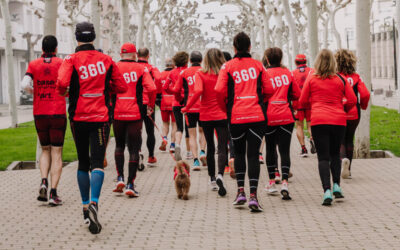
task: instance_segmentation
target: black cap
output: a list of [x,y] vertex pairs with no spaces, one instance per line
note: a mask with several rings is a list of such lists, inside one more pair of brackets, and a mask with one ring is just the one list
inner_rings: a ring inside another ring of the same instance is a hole
[[96,36],[94,27],[92,23],[86,22],[81,22],[76,25],[75,35],[78,42],[91,42],[95,40]]

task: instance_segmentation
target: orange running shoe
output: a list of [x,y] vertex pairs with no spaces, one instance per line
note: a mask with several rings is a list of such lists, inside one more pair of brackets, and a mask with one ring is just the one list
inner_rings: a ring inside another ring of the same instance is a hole
[[108,165],[108,163],[106,158],[105,156],[103,163],[103,166],[105,169]]
[[167,141],[163,140],[161,146],[160,145],[159,150],[165,152],[166,151]]
[[149,167],[153,167],[157,166],[157,161],[156,157],[152,156],[153,157],[149,157],[148,160],[147,164]]
[[228,165],[230,169],[230,177],[234,179],[236,178],[236,176],[234,168],[234,160],[235,159],[231,158],[228,163]]
[[225,166],[225,168],[224,172],[226,173],[230,173],[230,167],[229,166]]

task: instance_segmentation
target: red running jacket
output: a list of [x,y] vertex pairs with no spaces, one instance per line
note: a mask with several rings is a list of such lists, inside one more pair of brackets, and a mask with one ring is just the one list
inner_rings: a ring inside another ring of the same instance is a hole
[[[351,87],[348,82],[336,75],[329,78],[323,79],[312,73],[307,79],[304,85],[301,96],[299,100],[300,105],[303,105],[308,102],[311,104],[311,126],[318,125],[337,125],[346,126],[346,114],[345,109],[349,110],[357,104],[357,99]],[[347,103],[343,105],[343,98],[347,98]]]
[[156,87],[151,76],[150,75],[147,67],[132,60],[121,60],[117,65],[128,87],[128,89],[125,93],[117,94],[116,99],[114,114],[114,120],[126,120],[133,121],[142,119],[145,114],[141,113],[144,112],[143,107],[143,93],[146,92],[149,96],[149,102],[150,106],[154,106],[156,93]]
[[185,108],[182,109],[183,114],[184,113],[191,109],[194,104],[197,103],[201,95],[200,110],[200,121],[211,121],[226,120],[227,118],[226,112],[218,105],[217,95],[214,89],[218,79],[218,75],[214,74],[205,73],[200,70],[195,74],[194,92],[192,98],[188,102]]
[[[357,98],[357,103],[354,107],[347,111],[347,120],[356,120],[360,118],[360,108],[364,110],[368,107],[368,103],[370,98],[370,93],[368,89],[366,87],[360,76],[356,73],[355,73],[348,75],[342,74],[340,75],[344,77],[345,78],[352,88]],[[359,98],[360,95],[360,100]]]
[[[186,106],[188,101],[193,98],[194,90],[195,75],[197,71],[201,68],[200,64],[194,64],[189,68],[188,68],[181,72],[177,82],[175,84],[172,90],[175,96],[176,100],[180,101],[182,101],[182,106]],[[199,100],[191,106],[190,109],[187,109],[186,113],[199,113],[200,111],[200,102]],[[182,91],[183,91],[183,98],[184,99],[180,100]]]
[[[188,68],[187,67],[187,66],[183,67],[177,67],[170,71],[165,84],[164,83],[163,89],[169,94],[174,94],[173,90],[174,86],[178,80],[179,77],[181,72],[182,71]],[[183,97],[183,90],[182,88],[181,98],[176,99],[176,95],[175,94],[172,106],[175,107],[180,107],[182,106],[180,102]]]
[[251,58],[251,54],[246,54],[240,57],[237,56],[223,65],[220,71],[215,89],[217,95],[217,99],[219,104],[223,110],[227,110],[228,119],[231,124],[242,124],[259,122],[263,122],[267,120],[264,102],[268,101],[268,97],[274,93],[274,91],[265,69],[261,62],[258,61]]
[[267,105],[267,111],[268,125],[271,126],[286,125],[294,122],[294,116],[292,110],[291,104],[291,100],[298,100],[301,94],[301,91],[296,81],[293,81],[292,73],[286,68],[279,67],[267,68],[267,75],[272,85],[274,90],[274,94],[269,98]]
[[127,87],[117,66],[113,61],[111,57],[95,50],[94,46],[90,44],[85,44],[76,48],[76,53],[70,55],[65,58],[59,70],[58,75],[57,87],[60,93],[64,96],[69,87],[69,116],[72,121],[95,122],[109,122],[111,119],[112,110],[110,106],[110,93],[123,93],[127,91]]
[[29,64],[26,74],[32,78],[33,82],[33,115],[66,115],[66,104],[65,97],[60,96],[56,90],[56,86],[58,74],[58,71],[62,63],[62,59],[55,56],[55,54],[43,54],[42,57],[32,61]]
[[[161,76],[161,74],[159,70],[157,68],[150,64],[145,60],[138,60],[137,62],[144,65],[148,70],[154,82],[154,83],[158,83]],[[149,103],[149,97],[145,90],[143,97],[143,103],[144,105],[148,105]],[[156,85],[157,87],[157,92],[155,93],[161,93],[161,87]],[[154,104],[150,107],[154,108]]]
[[167,81],[168,76],[172,69],[173,68],[169,68],[167,69],[161,73],[161,76],[158,84],[157,85],[161,86],[162,92],[161,104],[161,108],[159,108],[163,111],[172,111],[172,106],[174,98],[174,95],[170,94],[169,94],[165,91],[164,87]]
[[[299,65],[292,73],[294,80],[298,85],[300,89],[303,89],[304,84],[311,70],[312,69],[305,64],[301,64],[303,65]],[[306,106],[301,107],[298,105],[298,101],[297,100],[293,100],[292,103],[293,109],[297,110],[302,109],[310,109],[310,104],[308,103],[304,105]]]

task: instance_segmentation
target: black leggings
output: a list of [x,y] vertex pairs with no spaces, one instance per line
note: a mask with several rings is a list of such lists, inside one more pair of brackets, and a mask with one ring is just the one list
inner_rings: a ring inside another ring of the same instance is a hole
[[250,188],[250,193],[255,194],[257,191],[259,176],[260,172],[259,153],[260,146],[262,141],[262,138],[265,133],[265,128],[266,126],[264,122],[260,123],[244,124],[234,124],[230,125],[230,131],[232,138],[234,146],[235,154],[234,165],[238,187],[244,187],[246,168],[246,152],[247,154],[248,169],[248,173]]
[[147,105],[144,105],[144,110],[146,110],[146,115],[145,115],[143,120],[145,125],[145,129],[147,134],[147,139],[146,143],[148,150],[149,154],[149,158],[150,157],[154,156],[155,142],[155,137],[153,120],[155,123],[155,112],[152,113],[150,117],[148,116],[147,115]]
[[173,114],[176,122],[177,130],[178,131],[182,133],[185,128],[185,137],[188,138],[189,138],[188,127],[184,121],[184,117],[182,113],[181,112],[181,108],[183,107],[175,106],[173,108]]
[[103,169],[103,162],[105,157],[105,153],[110,131],[110,124],[107,122],[81,122],[71,121],[70,124],[76,147],[78,159],[78,170],[88,172],[96,168]]
[[128,163],[129,173],[127,183],[133,183],[136,177],[136,174],[139,163],[139,152],[141,147],[142,139],[142,120],[132,121],[125,121],[115,120],[113,123],[113,127],[116,144],[115,153],[115,159],[116,167],[118,175],[124,177],[124,156],[125,146],[127,142],[129,154],[129,165]]
[[[234,149],[233,141],[230,133],[229,134],[229,156],[230,154],[229,158],[235,158]],[[228,124],[228,130],[230,131],[230,127]]]
[[346,131],[345,129],[345,134],[342,141],[340,150],[341,158],[348,158],[350,161],[350,167],[353,158],[354,144],[354,140],[355,132],[358,126],[360,120],[358,119],[356,120],[347,120]]
[[276,126],[268,126],[265,136],[266,140],[266,161],[269,179],[273,180],[278,167],[278,162],[277,145],[278,147],[281,160],[281,164],[282,180],[288,180],[291,165],[290,154],[290,148],[292,133],[294,126],[294,122],[289,124]]
[[340,149],[341,141],[344,135],[345,131],[345,126],[333,125],[316,125],[311,127],[314,142],[316,147],[318,159],[318,166],[321,180],[324,191],[331,188],[330,174],[332,173],[333,184],[334,183],[340,184],[341,165],[340,154]]
[[201,127],[202,125],[207,145],[207,159],[208,173],[210,177],[215,177],[215,151],[214,134],[214,130],[216,131],[218,144],[217,148],[218,158],[218,174],[223,175],[226,162],[228,158],[227,155],[227,146],[229,134],[226,120],[222,121],[213,121],[201,122]]

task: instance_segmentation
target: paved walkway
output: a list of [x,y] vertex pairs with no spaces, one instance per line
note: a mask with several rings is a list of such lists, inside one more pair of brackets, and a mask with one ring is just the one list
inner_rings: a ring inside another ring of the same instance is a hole
[[[17,110],[18,116],[18,124],[28,122],[33,120],[33,116],[32,105],[19,105],[17,106],[18,112]],[[10,127],[11,125],[11,119],[9,111],[8,105],[1,104],[0,107],[0,129],[5,129]]]
[[[332,207],[321,207],[322,192],[315,155],[305,160],[297,156],[298,142],[293,140],[292,149],[293,175],[290,184],[292,201],[282,201],[279,196],[273,197],[267,196],[263,190],[259,190],[259,196],[265,212],[252,215],[247,209],[235,209],[231,204],[236,194],[236,183],[229,176],[225,177],[228,193],[223,199],[209,189],[206,169],[192,173],[191,182],[190,199],[186,201],[178,200],[174,189],[173,176],[173,162],[169,154],[156,152],[160,165],[138,173],[136,184],[142,196],[134,199],[116,195],[112,191],[116,174],[113,158],[114,141],[110,143],[107,156],[110,166],[105,169],[106,175],[101,198],[99,212],[103,229],[100,235],[91,235],[83,224],[76,174],[77,163],[73,163],[64,168],[59,190],[64,202],[63,206],[53,208],[35,200],[40,179],[39,170],[6,171],[0,173],[0,249],[165,249],[398,249],[400,244],[400,191],[398,187],[400,175],[400,158],[360,160],[354,160],[353,180],[344,180],[342,185],[346,199],[341,203],[334,203]],[[266,184],[266,169],[265,164],[262,168],[260,189]]]

